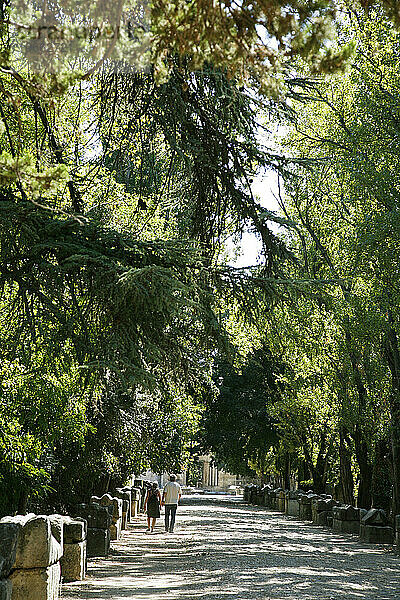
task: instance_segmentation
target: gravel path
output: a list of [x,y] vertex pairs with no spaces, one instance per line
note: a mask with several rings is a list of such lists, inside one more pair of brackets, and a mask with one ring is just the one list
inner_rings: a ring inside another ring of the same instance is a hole
[[387,547],[361,544],[356,536],[340,534],[258,507],[248,506],[237,500],[225,500],[208,497],[201,498],[189,497],[184,500],[177,513],[177,525],[173,534],[164,534],[161,518],[153,535],[145,535],[145,517],[137,520],[118,542],[113,543],[112,554],[108,560],[96,559],[89,561],[89,576],[87,581],[63,585],[62,600],[168,600],[292,600],[400,600],[400,560]]

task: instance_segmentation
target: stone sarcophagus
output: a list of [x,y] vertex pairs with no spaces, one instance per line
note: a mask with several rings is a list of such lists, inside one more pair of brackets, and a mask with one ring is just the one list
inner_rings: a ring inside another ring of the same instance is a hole
[[137,517],[140,509],[141,492],[140,488],[132,487],[131,490],[131,517]]
[[312,515],[311,502],[314,496],[316,495],[312,494],[304,494],[299,497],[299,519],[307,521],[312,521]]
[[112,508],[103,506],[98,503],[78,504],[75,509],[75,515],[80,517],[87,521],[87,557],[108,557],[110,546],[110,528],[112,521]]
[[276,495],[276,507],[278,511],[284,513],[285,511],[285,492],[284,490],[280,490]]
[[73,519],[69,517],[65,517],[63,523],[63,534],[64,540],[63,551],[63,555],[61,559],[61,574],[64,581],[70,581],[83,580],[86,575],[87,551],[87,521],[82,518],[78,518]]
[[304,493],[298,490],[288,490],[285,494],[285,514],[289,516],[299,517],[300,510],[300,506],[299,504],[301,495]]
[[389,525],[387,516],[384,510],[375,508],[373,508],[362,514],[360,520],[360,539],[368,543],[383,544],[393,544],[394,540],[394,529]]
[[350,505],[342,505],[333,507],[333,530],[338,532],[345,533],[359,534],[360,530],[360,509],[354,507]]
[[29,514],[24,516],[6,517],[0,520],[0,572],[2,600],[57,600],[59,596],[60,584],[60,561],[63,549],[63,542],[62,519],[59,515],[51,517],[40,515]]
[[110,540],[116,540],[120,539],[122,527],[122,516],[123,502],[121,498],[114,497],[107,493],[100,497],[92,496],[91,503],[96,503],[101,506],[105,507],[109,510],[112,517],[110,527]]
[[326,526],[328,525],[328,518],[333,518],[333,507],[338,503],[330,497],[318,497],[313,499],[311,504],[312,512],[312,519],[314,523],[319,525]]
[[121,527],[123,530],[127,529],[127,525],[131,520],[131,488],[117,488],[115,493],[115,497],[122,499],[122,518]]

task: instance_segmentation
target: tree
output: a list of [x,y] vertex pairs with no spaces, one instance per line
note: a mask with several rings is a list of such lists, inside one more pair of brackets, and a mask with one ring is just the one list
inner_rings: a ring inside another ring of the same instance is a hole
[[[346,384],[343,388],[342,398],[348,406],[341,430],[342,443],[348,432],[352,438],[361,478],[358,493],[359,504],[369,507],[371,502],[371,479],[383,432],[388,407],[391,412],[394,484],[394,510],[398,511],[398,479],[396,367],[397,321],[392,312],[392,304],[398,304],[392,292],[398,273],[392,259],[397,253],[397,237],[395,233],[397,193],[393,174],[397,158],[397,133],[396,126],[398,61],[394,50],[399,40],[394,30],[388,29],[386,21],[375,18],[374,22],[359,20],[358,51],[351,71],[346,75],[298,89],[297,98],[305,102],[305,109],[298,120],[293,141],[298,149],[298,157],[307,167],[297,167],[287,187],[289,201],[282,204],[287,216],[298,224],[292,229],[298,233],[298,247],[302,249],[304,273],[309,277],[319,278],[334,277],[337,283],[329,308],[341,332],[339,360],[335,359],[337,371]],[[351,33],[356,27],[354,20],[351,24]],[[386,250],[389,243],[390,257]]]
[[254,351],[247,356],[241,368],[223,360],[216,361],[213,372],[214,389],[211,389],[205,399],[205,408],[200,426],[202,431],[202,443],[204,450],[211,450],[218,463],[232,473],[246,475],[255,472],[263,478],[266,474],[266,458],[270,448],[277,443],[276,424],[272,416],[271,408],[283,392],[277,378],[284,367],[272,355],[265,343],[260,349]]

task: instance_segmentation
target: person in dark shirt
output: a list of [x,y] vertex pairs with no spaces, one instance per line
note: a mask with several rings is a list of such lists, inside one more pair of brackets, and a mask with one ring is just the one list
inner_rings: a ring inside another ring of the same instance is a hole
[[[145,501],[144,508],[145,512],[147,508],[147,521],[148,525],[147,532],[152,533],[154,532],[154,528],[156,523],[156,519],[160,517],[161,497],[157,482],[154,482],[149,490],[148,490]],[[152,523],[150,524],[151,519]]]

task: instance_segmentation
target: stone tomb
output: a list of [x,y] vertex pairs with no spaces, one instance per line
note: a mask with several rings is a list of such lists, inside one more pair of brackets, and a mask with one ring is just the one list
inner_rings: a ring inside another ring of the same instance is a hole
[[278,511],[284,513],[285,511],[285,492],[284,490],[280,490],[276,495],[276,507]]
[[343,505],[339,506],[333,507],[333,530],[338,532],[345,533],[359,534],[360,530],[360,509],[354,507],[350,505]]
[[130,489],[117,488],[115,492],[115,497],[116,497],[122,500],[122,514],[121,529],[123,530],[127,529],[127,525],[131,520],[131,493]]
[[307,521],[312,521],[312,500],[319,497],[316,494],[310,493],[299,496],[299,519]]
[[63,534],[64,538],[63,553],[61,560],[61,573],[64,581],[73,581],[82,580],[86,577],[87,549],[87,520],[80,518],[73,519],[65,516],[63,524]]
[[110,527],[110,540],[119,540],[121,535],[122,525],[122,513],[123,501],[119,498],[113,497],[107,493],[100,498],[92,495],[91,503],[97,503],[101,506],[106,507],[110,512],[112,517]]
[[262,504],[264,506],[269,506],[269,497],[272,490],[271,486],[267,485],[266,485],[262,488],[261,492],[263,497]]
[[75,509],[75,515],[80,517],[87,521],[87,557],[102,557],[107,558],[109,553],[110,545],[110,527],[112,520],[112,508],[101,506],[97,503],[77,505]]
[[322,497],[320,498],[314,498],[311,503],[312,515],[312,519],[315,524],[323,526],[328,526],[328,518],[333,518],[333,507],[338,503],[330,497]]
[[62,532],[60,532],[60,517],[52,522],[50,517],[30,514],[24,516],[6,517],[0,520],[0,557],[2,583],[0,588],[2,592],[2,600],[57,600],[59,596],[60,574],[60,560],[62,553]]
[[388,520],[385,511],[381,509],[372,508],[361,516],[360,527],[360,539],[368,543],[385,544],[393,544],[394,536],[393,528],[388,525]]
[[395,536],[396,552],[398,554],[400,554],[400,515],[396,515],[395,520],[395,524],[396,532]]
[[11,600],[11,581],[8,577],[15,563],[18,537],[19,525],[14,522],[4,522],[0,524],[0,600]]
[[274,510],[279,510],[278,506],[279,506],[278,500],[279,498],[280,493],[284,491],[282,488],[277,488],[273,490],[272,491],[270,495],[271,507]]
[[302,493],[297,490],[289,490],[285,492],[285,514],[289,516],[299,517],[299,499]]
[[131,490],[131,517],[133,518],[138,516],[141,494],[140,488],[132,487]]

